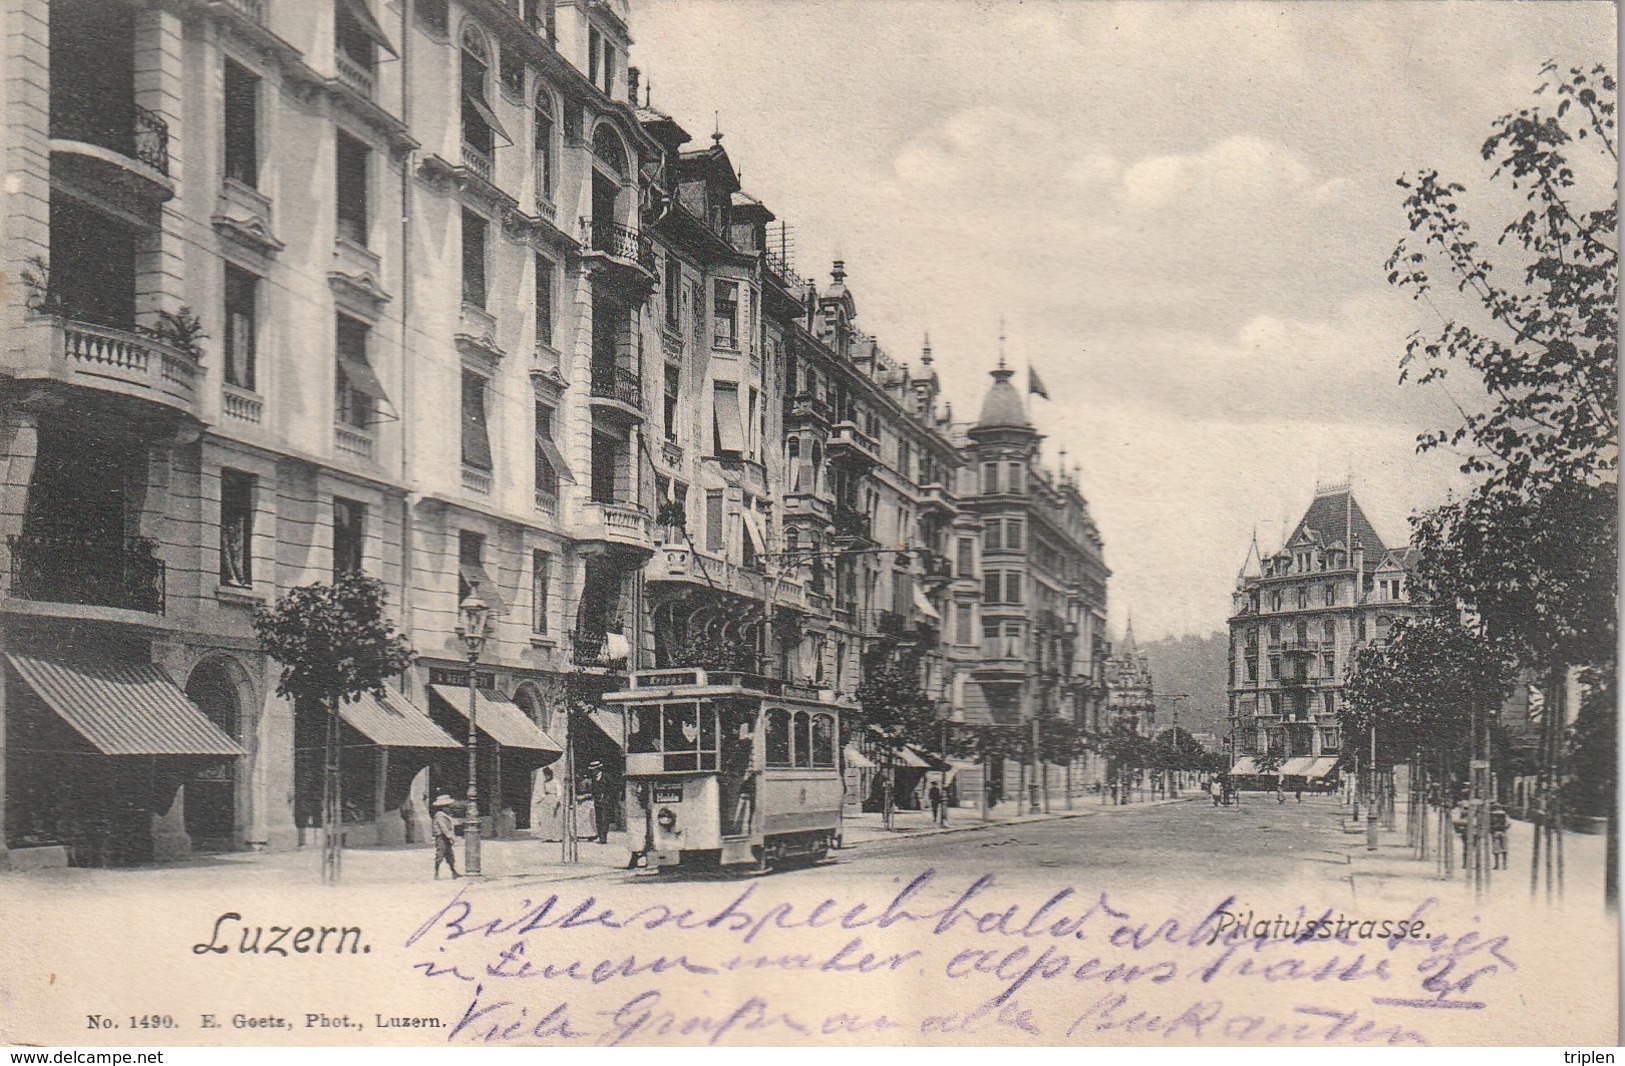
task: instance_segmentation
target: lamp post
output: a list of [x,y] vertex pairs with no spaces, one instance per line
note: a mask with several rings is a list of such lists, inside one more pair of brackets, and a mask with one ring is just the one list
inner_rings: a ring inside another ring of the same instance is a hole
[[466,645],[468,658],[468,733],[467,738],[468,778],[464,835],[465,841],[465,874],[481,875],[481,833],[478,800],[478,754],[476,669],[481,651],[486,640],[490,607],[475,593],[471,593],[459,606],[460,623],[456,632]]

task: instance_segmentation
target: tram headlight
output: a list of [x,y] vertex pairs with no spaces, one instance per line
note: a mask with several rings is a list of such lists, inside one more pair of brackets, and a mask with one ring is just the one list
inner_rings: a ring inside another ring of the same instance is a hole
[[677,822],[677,818],[674,812],[669,808],[661,808],[656,817],[656,821],[662,830],[669,832],[673,830]]

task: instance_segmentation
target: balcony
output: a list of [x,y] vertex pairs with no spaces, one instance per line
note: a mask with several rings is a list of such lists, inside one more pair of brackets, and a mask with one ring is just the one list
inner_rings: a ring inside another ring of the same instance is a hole
[[165,564],[156,556],[157,542],[147,538],[128,538],[122,541],[71,535],[27,534],[8,537],[11,562],[9,593],[12,597],[36,601],[117,608],[162,615],[165,604]]
[[612,262],[638,268],[653,278],[656,270],[656,265],[653,244],[649,238],[634,228],[609,220],[600,220],[583,217],[580,222],[585,251],[606,257]]
[[822,522],[832,521],[833,515],[833,505],[826,496],[791,488],[783,497],[784,515],[789,516],[810,516]]
[[834,513],[834,534],[837,540],[871,542],[871,524],[868,516],[850,507],[837,504]]
[[759,601],[766,597],[769,583],[762,573],[710,556],[701,556],[684,545],[666,545],[656,550],[644,569],[645,581],[685,584],[700,588],[707,588]]
[[465,491],[478,495],[489,496],[493,488],[493,479],[492,472],[464,463],[461,468],[461,482]]
[[226,6],[231,8],[257,23],[264,24],[266,20],[266,0],[225,0]]
[[54,106],[50,132],[53,161],[53,178],[111,188],[145,201],[160,203],[174,197],[175,189],[169,178],[169,130],[166,122],[152,111],[129,102],[123,109],[101,99],[81,99],[67,90],[57,90],[68,95],[65,108]]
[[14,373],[18,380],[53,381],[144,400],[201,421],[198,393],[199,366],[195,358],[144,331],[120,329],[53,315],[29,315],[23,325],[23,360]]
[[800,394],[791,399],[786,421],[792,424],[813,424],[827,427],[832,423],[833,413],[828,403],[809,394]]
[[461,147],[461,154],[462,166],[468,171],[486,183],[494,185],[494,161],[491,155],[472,145],[465,143]]
[[922,486],[918,500],[919,512],[922,517],[935,513],[940,517],[951,518],[957,516],[960,512],[956,497],[944,484],[934,482]]
[[928,590],[939,589],[953,580],[953,569],[951,561],[946,557],[934,551],[927,550],[920,552],[922,567],[922,582]]
[[604,554],[626,556],[628,562],[640,565],[655,549],[652,521],[642,508],[634,504],[596,501],[588,501],[582,504],[581,525],[574,533],[580,542],[580,552],[585,555]]
[[263,399],[251,391],[227,384],[222,384],[222,414],[225,421],[251,425],[260,425],[263,417]]
[[806,282],[790,265],[787,254],[769,249],[764,252],[764,262],[768,272],[783,287],[798,297],[806,291]]
[[369,430],[352,426],[342,423],[335,423],[335,450],[341,455],[368,463],[375,459],[375,438]]
[[636,419],[643,418],[643,399],[641,379],[636,373],[625,367],[603,363],[595,363],[591,370],[590,393],[595,407],[607,408]]
[[339,83],[366,99],[372,99],[375,94],[375,78],[373,72],[341,49],[335,51],[335,65]]
[[842,422],[835,426],[834,431],[826,446],[827,455],[831,461],[849,463],[855,466],[867,468],[880,464],[880,453],[878,443],[859,429],[853,422]]

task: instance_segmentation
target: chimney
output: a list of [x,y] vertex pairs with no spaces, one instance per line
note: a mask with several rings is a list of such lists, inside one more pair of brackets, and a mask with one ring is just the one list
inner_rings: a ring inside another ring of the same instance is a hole
[[627,70],[628,88],[628,100],[634,107],[638,106],[638,99],[640,88],[640,70],[634,66],[628,66]]

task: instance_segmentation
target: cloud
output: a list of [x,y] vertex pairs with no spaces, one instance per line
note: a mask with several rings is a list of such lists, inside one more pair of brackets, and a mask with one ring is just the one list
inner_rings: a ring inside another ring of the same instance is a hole
[[1312,188],[1312,172],[1300,151],[1253,136],[1233,136],[1212,143],[1195,153],[1158,155],[1139,160],[1124,171],[1116,191],[1125,208],[1138,213],[1173,205],[1211,210],[1215,205],[1253,204],[1299,195]]

